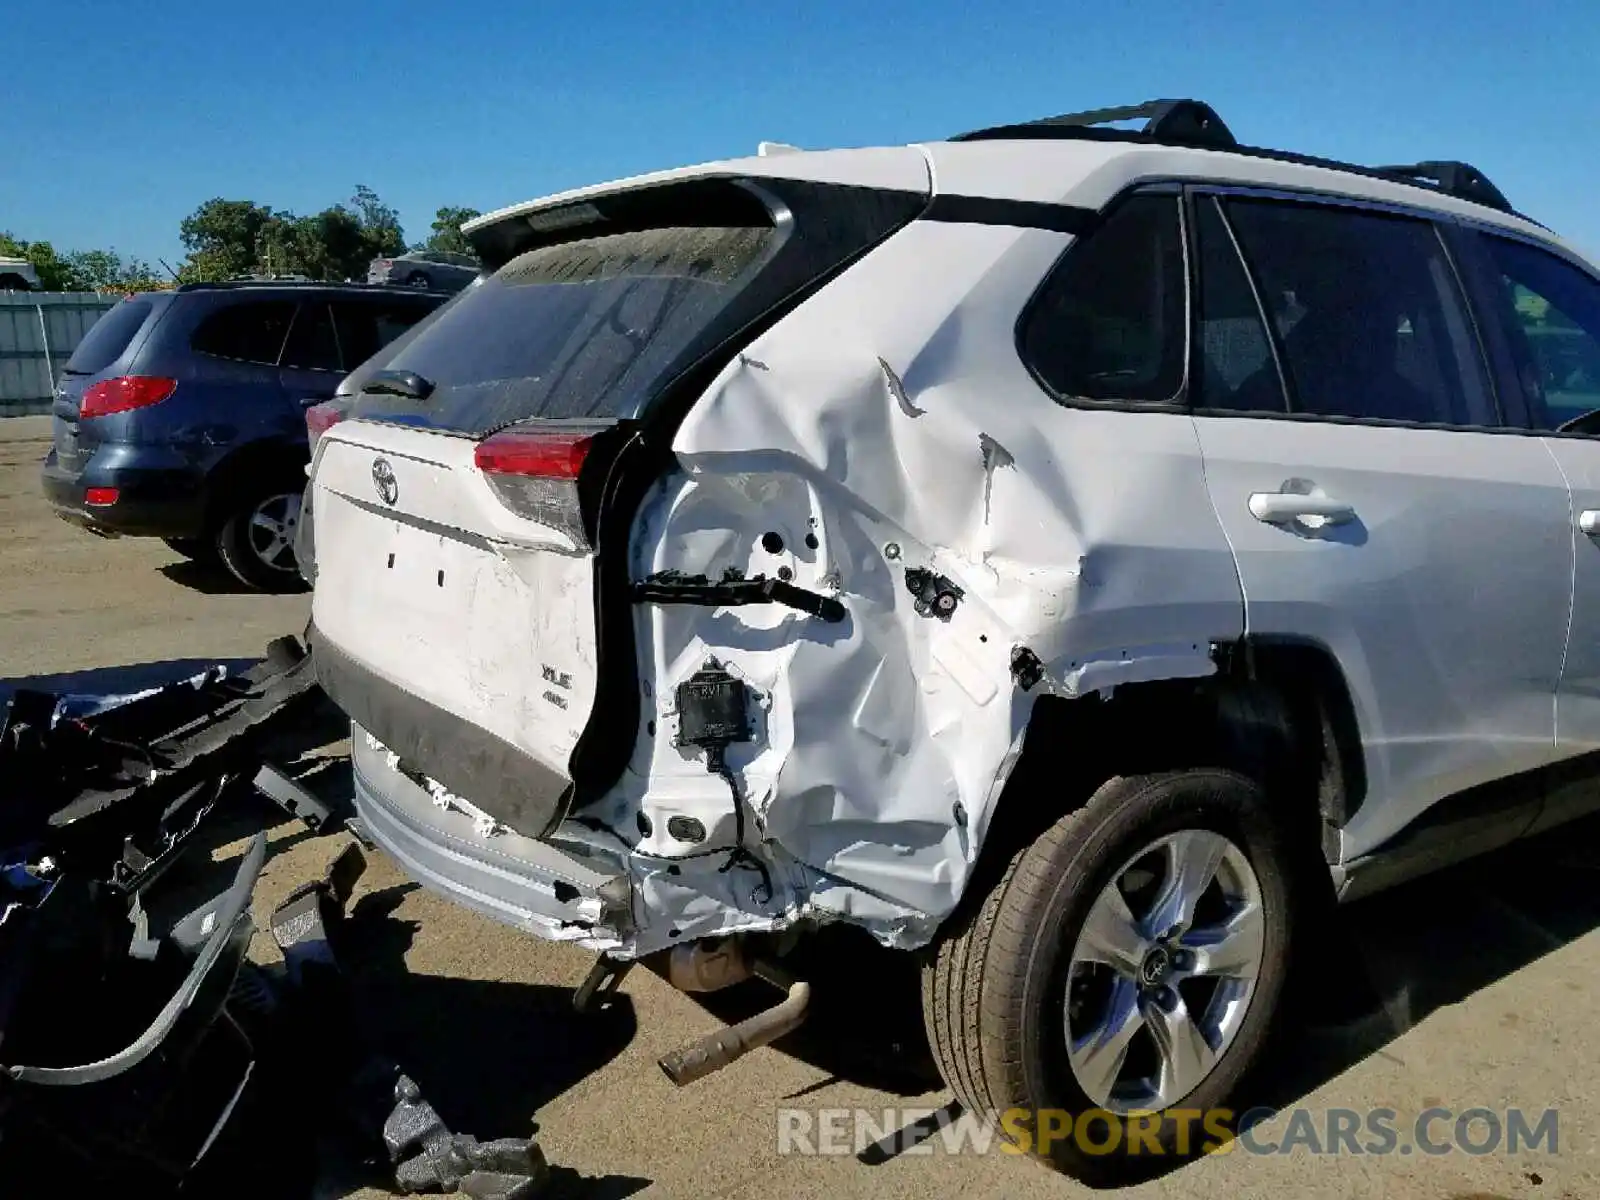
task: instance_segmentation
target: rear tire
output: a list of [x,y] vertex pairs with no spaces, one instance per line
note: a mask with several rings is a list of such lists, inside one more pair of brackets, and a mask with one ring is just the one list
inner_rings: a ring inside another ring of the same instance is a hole
[[426,288],[430,286],[431,282],[428,276],[421,272],[414,272],[407,276],[404,282],[409,286],[420,288]]
[[1125,1182],[1199,1153],[1236,1128],[1232,1115],[1219,1116],[1265,1043],[1286,977],[1293,905],[1287,841],[1260,785],[1229,770],[1205,769],[1113,778],[1014,857],[1001,878],[943,938],[922,973],[923,1005],[929,1039],[943,1076],[969,1114],[997,1119],[1001,1135],[1064,1173],[1098,1185]]
[[219,525],[214,542],[216,553],[225,567],[240,583],[253,590],[275,593],[304,592],[308,587],[300,574],[294,554],[294,539],[303,498],[301,492],[275,488],[269,491],[257,493],[235,508]]

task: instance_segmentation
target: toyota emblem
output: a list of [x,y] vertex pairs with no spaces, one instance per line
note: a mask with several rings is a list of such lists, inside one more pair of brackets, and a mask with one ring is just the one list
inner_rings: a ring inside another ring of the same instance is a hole
[[398,483],[390,463],[385,458],[380,457],[375,459],[372,468],[372,477],[378,495],[386,505],[394,506],[398,499]]

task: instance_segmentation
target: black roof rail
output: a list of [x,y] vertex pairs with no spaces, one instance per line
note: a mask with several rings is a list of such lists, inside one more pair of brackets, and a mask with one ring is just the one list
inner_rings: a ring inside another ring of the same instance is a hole
[[[951,141],[967,141],[1035,137],[1073,137],[1144,141],[1228,150],[1238,145],[1233,134],[1211,106],[1193,99],[1151,100],[1139,105],[1107,108],[1061,115],[1023,123],[998,126],[956,135]],[[1144,128],[1135,131],[1101,128],[1113,123],[1145,118]]]
[[1459,161],[1429,161],[1411,165],[1382,166],[1372,169],[1376,174],[1402,182],[1431,188],[1452,197],[1477,203],[1510,214],[1517,215],[1508,199],[1483,173],[1470,164]]
[[[1194,99],[1166,99],[1130,106],[1106,108],[987,128],[952,136],[949,141],[1052,139],[1082,139],[1181,146],[1222,151],[1337,170],[1411,185],[1477,204],[1527,220],[1480,170],[1465,162],[1445,160],[1403,165],[1368,167],[1281,150],[1242,145],[1211,106]],[[1115,124],[1143,118],[1145,123],[1141,129],[1118,128]]]

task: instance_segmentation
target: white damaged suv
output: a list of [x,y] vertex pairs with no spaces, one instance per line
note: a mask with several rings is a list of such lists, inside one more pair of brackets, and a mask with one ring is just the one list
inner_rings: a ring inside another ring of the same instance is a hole
[[[968,1110],[1145,1113],[1170,1151],[1184,1111],[1224,1105],[1260,1048],[1284,985],[1296,918],[1323,899],[1353,897],[1576,816],[1600,804],[1600,441],[1600,275],[1464,163],[1368,169],[1242,146],[1206,105],[1170,100],[885,149],[768,153],[571,192],[485,216],[466,229],[491,274],[407,338],[347,408],[313,415],[314,656],[321,683],[354,721],[355,804],[367,834],[418,880],[496,919],[600,951],[610,965],[653,956],[681,986],[711,988],[755,973],[790,988],[778,1010],[662,1064],[683,1083],[798,1021],[806,992],[773,961],[800,931],[842,921],[923,960],[925,1022],[945,1079]],[[1112,1168],[1061,1138],[1049,1157],[1077,1175]]]

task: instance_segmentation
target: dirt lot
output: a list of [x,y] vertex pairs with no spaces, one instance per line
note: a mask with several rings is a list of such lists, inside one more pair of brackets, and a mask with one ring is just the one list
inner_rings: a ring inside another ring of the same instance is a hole
[[[487,1137],[523,1134],[536,1119],[562,1195],[740,1197],[1067,1197],[1083,1190],[1009,1154],[904,1154],[779,1155],[779,1108],[862,1109],[939,1108],[950,1098],[926,1081],[913,976],[897,961],[844,944],[837,953],[851,965],[820,975],[817,1020],[782,1049],[767,1049],[680,1093],[654,1065],[658,1056],[719,1023],[707,1008],[638,970],[611,1011],[582,1019],[570,1013],[570,992],[588,970],[587,956],[493,925],[412,887],[382,859],[369,870],[353,910],[362,948],[355,966],[377,1023],[452,1125]],[[1600,958],[1600,824],[1590,823],[1353,908],[1343,914],[1354,944],[1346,976],[1373,985],[1387,1003],[1367,1019],[1338,1029],[1290,1029],[1252,1099],[1280,1110],[1303,1105],[1321,1128],[1330,1109],[1393,1108],[1406,1146],[1412,1120],[1427,1107],[1559,1110],[1559,1153],[1333,1155],[1228,1153],[1189,1166],[1125,1193],[1131,1197],[1425,1197],[1440,1200],[1600,1196],[1596,1108],[1600,1090],[1600,1038],[1593,1017]],[[270,637],[303,629],[308,600],[244,595],[153,541],[97,539],[54,520],[37,493],[35,465],[46,449],[47,422],[24,417],[0,422],[0,686],[73,672],[82,687],[125,684],[175,662],[255,655]],[[259,896],[260,913],[326,861],[335,845],[281,825]],[[1263,1125],[1257,1144],[1278,1144],[1292,1126],[1284,1114]],[[328,1179],[325,1196],[373,1195]],[[751,997],[730,996],[717,1009],[735,1011]]]

